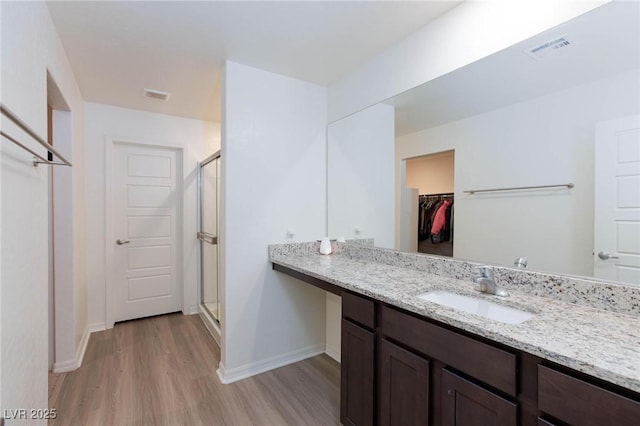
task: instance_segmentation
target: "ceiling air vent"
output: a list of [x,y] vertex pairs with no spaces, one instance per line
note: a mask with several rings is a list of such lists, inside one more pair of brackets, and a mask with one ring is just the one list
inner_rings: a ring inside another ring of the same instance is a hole
[[535,59],[539,60],[557,52],[558,50],[566,47],[571,44],[566,35],[555,38],[532,48],[524,51],[527,55]]
[[169,100],[170,94],[170,93],[153,89],[151,89],[145,88],[144,90],[143,88],[144,95],[145,97],[158,100],[167,101]]

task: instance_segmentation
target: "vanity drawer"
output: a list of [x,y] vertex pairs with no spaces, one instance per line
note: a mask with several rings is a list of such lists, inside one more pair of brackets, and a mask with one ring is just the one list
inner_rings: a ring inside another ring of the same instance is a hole
[[636,424],[640,418],[640,403],[568,375],[544,366],[538,365],[538,406],[540,410],[564,422],[586,426],[591,425],[627,425]]
[[380,329],[385,336],[402,343],[432,358],[440,361],[483,382],[512,396],[517,396],[516,381],[517,357],[515,354],[457,333],[429,322],[401,312],[395,309],[384,306],[381,310]]
[[343,292],[341,296],[342,298],[342,317],[357,323],[370,329],[375,329],[375,305],[373,301],[348,292]]

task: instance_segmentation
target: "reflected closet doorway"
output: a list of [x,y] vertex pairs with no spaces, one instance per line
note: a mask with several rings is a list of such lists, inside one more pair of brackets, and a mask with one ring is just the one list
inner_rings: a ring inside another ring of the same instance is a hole
[[418,224],[414,237],[417,238],[417,252],[452,257],[454,240],[454,190],[455,150],[450,150],[433,154],[412,158],[406,160],[406,172],[405,187],[410,188],[416,188],[418,196],[417,206]]
[[219,253],[218,238],[220,203],[220,152],[218,151],[200,163],[198,177],[199,199],[199,227],[198,238],[200,242],[200,313],[207,327],[216,341],[220,344],[220,333],[221,303],[219,279]]

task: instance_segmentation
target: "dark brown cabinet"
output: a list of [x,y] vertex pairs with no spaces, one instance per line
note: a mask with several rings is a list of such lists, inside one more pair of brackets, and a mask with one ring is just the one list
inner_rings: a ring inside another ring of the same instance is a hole
[[433,425],[437,426],[516,425],[622,425],[635,424],[640,417],[640,397],[635,393],[603,382],[604,387],[595,384],[584,374],[565,369],[558,370],[544,363],[541,359],[397,309],[350,293],[343,293],[341,392],[341,419],[343,424],[363,426],[378,425]]
[[[515,425],[518,421],[518,407],[516,397],[516,354],[472,338],[398,310],[375,302],[369,299],[344,292],[342,309],[341,422],[346,425],[368,426],[373,424],[398,426],[439,425],[477,425],[484,424]],[[473,377],[473,382],[451,372],[447,366]],[[498,390],[507,396],[498,396],[491,388]]]
[[[379,387],[380,424],[434,425],[516,425],[518,421],[517,386],[517,357],[515,353],[470,337],[450,329],[387,306],[381,306],[377,331],[381,366]],[[454,369],[464,373],[464,377],[453,372]],[[420,394],[421,403],[415,399],[416,393]],[[387,412],[387,406],[392,406],[391,413]]]
[[374,420],[374,362],[375,334],[349,321],[342,319],[341,348],[342,352],[341,359],[341,422],[345,425],[372,425]]
[[586,426],[609,425],[631,425],[640,423],[640,402],[615,393],[543,365],[538,365],[538,406],[541,411],[568,424]]
[[500,397],[478,385],[459,376],[444,368],[442,372],[442,397],[441,402],[443,426],[458,426],[499,425],[508,426],[517,424],[517,404]]
[[344,291],[342,295],[341,367],[341,422],[345,425],[372,425],[375,420],[375,349],[376,339],[375,328],[376,324],[375,309],[375,303],[371,300]]
[[439,325],[400,311],[394,308],[383,306],[380,310],[380,334],[390,339],[397,341],[409,349],[418,353],[424,354],[427,358],[441,361],[449,366],[481,381],[512,396],[516,397],[516,381],[517,357],[515,353],[475,339]]
[[386,340],[381,340],[380,347],[380,382],[379,403],[380,409],[379,424],[399,426],[427,425],[429,421],[429,361]]

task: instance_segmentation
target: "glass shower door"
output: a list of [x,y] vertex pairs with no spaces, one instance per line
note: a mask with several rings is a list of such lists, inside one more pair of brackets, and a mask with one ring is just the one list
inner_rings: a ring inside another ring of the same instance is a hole
[[220,322],[220,299],[218,277],[218,217],[220,197],[220,169],[219,165],[220,157],[219,152],[201,162],[199,173],[200,199],[200,230],[198,234],[201,250],[201,303],[215,321]]

